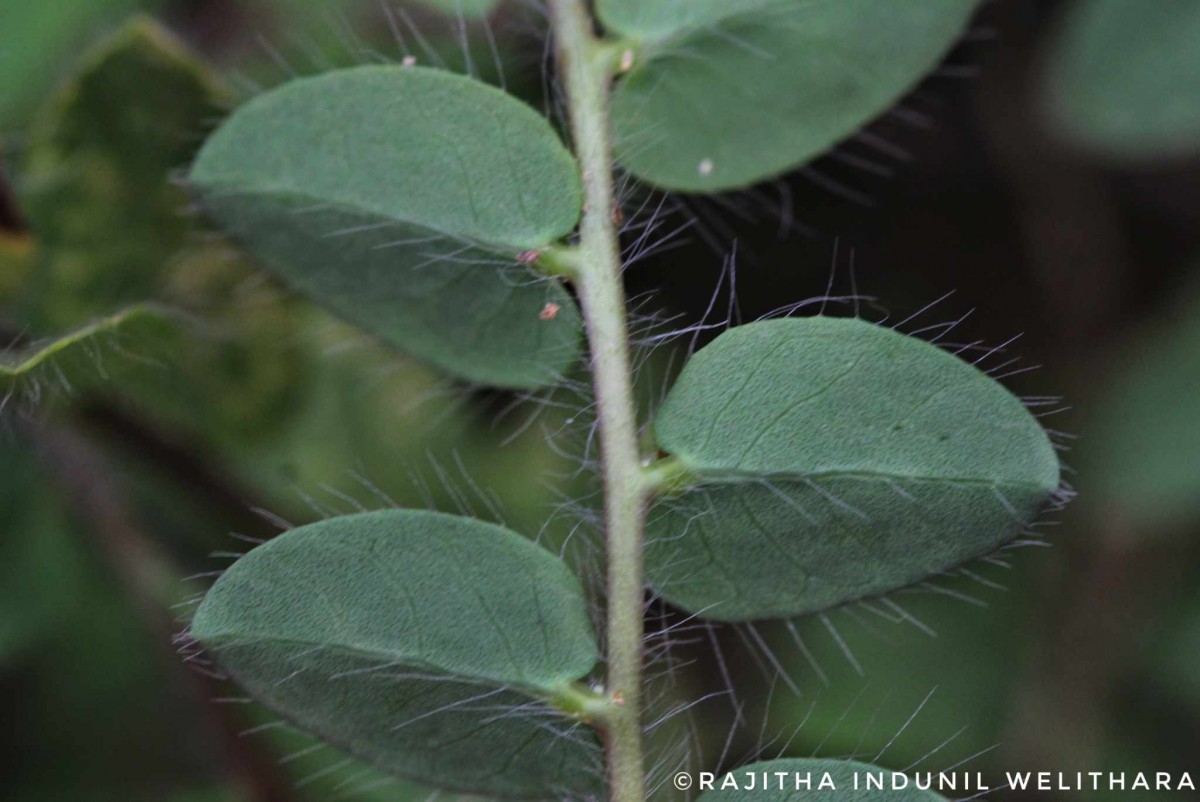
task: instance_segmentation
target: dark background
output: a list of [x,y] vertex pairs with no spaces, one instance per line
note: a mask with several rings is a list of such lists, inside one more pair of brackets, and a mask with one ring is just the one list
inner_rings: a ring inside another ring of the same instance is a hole
[[[694,765],[731,767],[758,755],[861,755],[894,769],[975,768],[996,781],[1004,770],[1200,771],[1200,455],[1186,446],[1200,438],[1200,159],[1180,157],[1117,165],[1055,136],[1042,113],[1046,67],[1067,3],[997,0],[984,8],[967,39],[916,93],[835,153],[774,184],[720,199],[663,198],[631,186],[626,208],[663,208],[662,234],[685,228],[626,274],[645,337],[677,327],[755,317],[831,293],[825,312],[896,322],[940,300],[904,329],[932,336],[971,311],[945,342],[1001,344],[1029,370],[1004,380],[1017,393],[1042,399],[1078,500],[1043,523],[1052,548],[1018,548],[946,581],[941,593],[912,593],[797,624],[813,659],[805,657],[782,624],[735,628],[680,639],[663,696],[683,700],[722,690],[726,668],[740,692],[698,704],[661,742],[691,744]],[[595,486],[569,474],[590,422],[570,393],[532,400],[455,387],[290,297],[212,238],[178,192],[171,211],[187,229],[175,256],[153,269],[155,285],[206,315],[212,343],[171,352],[145,378],[108,370],[125,349],[101,340],[75,373],[47,372],[13,392],[5,406],[0,495],[0,756],[5,799],[141,800],[424,799],[429,791],[381,779],[290,733],[178,655],[171,639],[214,574],[253,539],[336,512],[394,503],[501,515],[518,531],[563,539],[576,522],[562,498],[585,498]],[[128,280],[111,272],[50,292],[38,276],[63,268],[48,221],[67,212],[39,210],[27,160],[44,107],[90,42],[102,40],[138,4],[106,0],[46,46],[37,67],[0,95],[8,188],[0,223],[0,307],[10,348],[52,333],[50,318],[77,326],[72,309]],[[395,61],[404,55],[374,2],[191,0],[142,5],[210,62],[237,94],[378,53]],[[509,85],[537,106],[546,105],[539,13],[511,4],[492,19]],[[412,5],[412,22],[451,66],[462,65],[459,24]],[[648,408],[661,393],[690,337],[654,348],[640,379]],[[72,219],[103,241],[121,237],[121,218],[71,206]],[[22,3],[49,16],[70,5],[9,0],[0,9],[0,54],[17,50],[3,19]],[[472,52],[486,45],[480,26],[464,29]],[[109,164],[90,164],[81,174],[100,183]],[[677,619],[657,607],[651,632]],[[187,133],[197,145],[217,116]],[[87,272],[91,248],[70,269]],[[201,264],[202,282],[180,266]]]

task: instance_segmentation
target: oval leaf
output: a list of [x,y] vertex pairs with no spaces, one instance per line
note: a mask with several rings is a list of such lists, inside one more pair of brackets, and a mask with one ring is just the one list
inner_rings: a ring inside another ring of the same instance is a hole
[[971,0],[600,0],[599,12],[606,26],[639,43],[634,68],[617,84],[612,103],[618,161],[639,177],[666,189],[708,192],[746,187],[813,160],[894,104],[932,70],[960,36],[977,5]]
[[650,582],[668,601],[711,618],[737,620],[806,614],[860,598],[889,592],[995,550],[1022,530],[1058,485],[1059,464],[1046,434],[1019,400],[980,370],[923,341],[857,319],[809,318],[754,323],[727,331],[691,359],[654,420],[659,446],[700,482],[695,491],[663,500],[650,515],[646,567]]
[[[518,255],[545,247],[572,231],[582,206],[577,167],[547,122],[531,109],[494,88],[458,75],[415,67],[360,67],[295,81],[255,99],[233,115],[206,143],[189,175],[215,219],[299,291],[402,350],[471,381],[511,387],[530,387],[553,383],[576,361],[582,347],[578,308],[557,281],[540,281],[518,261]],[[557,306],[557,315],[540,315],[548,303]]]
[[[731,771],[714,781],[714,787],[699,794],[698,802],[798,802],[820,796],[823,792],[831,798],[843,798],[847,795],[856,802],[945,802],[945,798],[931,791],[919,789],[909,780],[902,789],[893,790],[893,774],[902,774],[857,761],[826,759],[779,759],[756,763]],[[796,779],[808,778],[811,787],[796,787]],[[882,789],[870,784],[880,780],[885,785]]]
[[477,520],[423,511],[383,511],[342,517],[294,529],[251,551],[222,576],[203,601],[192,623],[192,633],[248,692],[287,719],[388,772],[442,787],[487,794],[543,797],[558,789],[593,790],[597,784],[597,745],[587,730],[564,735],[572,721],[556,721],[536,705],[590,672],[599,658],[580,581],[552,554],[509,530]]
[[1192,0],[1159,0],[1150,4],[1139,0],[1092,0],[1072,5],[1048,75],[1045,100],[1049,117],[1064,136],[1100,153],[1122,159],[1140,159],[1186,155],[1200,149],[1200,5]]

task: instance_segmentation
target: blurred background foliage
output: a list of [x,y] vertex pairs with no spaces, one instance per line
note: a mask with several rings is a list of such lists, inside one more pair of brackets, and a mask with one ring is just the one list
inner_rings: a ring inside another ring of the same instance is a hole
[[[594,458],[586,390],[573,386],[534,398],[456,386],[287,294],[202,223],[176,178],[220,115],[264,87],[345,64],[412,59],[474,73],[555,114],[538,9],[484,0],[6,0],[0,7],[0,291],[2,442],[0,453],[0,691],[5,799],[186,800],[426,799],[430,791],[380,777],[277,723],[172,645],[197,597],[231,558],[284,527],[355,509],[399,505],[470,511],[559,546],[594,580],[593,481],[579,461]],[[755,318],[786,304],[831,293],[825,311],[888,320],[977,349],[1007,342],[1008,382],[1073,443],[1063,455],[1079,500],[1044,527],[1051,549],[1018,548],[911,592],[803,621],[707,630],[659,606],[649,622],[658,714],[704,699],[654,732],[661,751],[713,769],[776,753],[877,756],[888,767],[1004,769],[1193,771],[1200,738],[1200,5],[1191,0],[995,0],[946,64],[899,107],[822,159],[777,183],[723,198],[664,197],[630,187],[626,217],[635,223],[660,210],[627,275],[646,359],[639,383],[650,409],[692,340],[662,336],[677,327]]]

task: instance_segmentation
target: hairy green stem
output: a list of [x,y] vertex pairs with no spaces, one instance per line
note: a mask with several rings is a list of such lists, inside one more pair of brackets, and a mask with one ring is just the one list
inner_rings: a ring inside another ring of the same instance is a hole
[[643,605],[643,536],[647,488],[641,469],[629,350],[627,315],[614,210],[609,111],[610,84],[619,59],[616,48],[595,38],[593,20],[583,0],[550,0],[549,4],[561,75],[565,85],[576,154],[581,165],[585,195],[585,209],[580,228],[579,262],[574,280],[580,296],[590,345],[603,467],[607,569],[606,687],[620,705],[604,719],[610,802],[641,802],[644,797],[644,764],[640,721],[642,669]]

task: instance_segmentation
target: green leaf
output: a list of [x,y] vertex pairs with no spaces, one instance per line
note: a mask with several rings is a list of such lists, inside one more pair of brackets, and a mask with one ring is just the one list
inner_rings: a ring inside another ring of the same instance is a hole
[[144,303],[101,318],[58,337],[35,342],[0,355],[0,399],[6,403],[13,394],[40,398],[44,391],[43,380],[52,387],[65,385],[66,390],[74,391],[83,385],[111,379],[117,367],[143,364],[152,361],[151,353],[158,353],[170,343],[174,344],[178,319],[164,308]]
[[[0,267],[10,267],[12,276],[0,281],[0,298],[24,291],[22,323],[37,335],[79,328],[87,332],[87,321],[148,298],[204,316],[212,324],[209,335],[171,344],[169,369],[123,373],[119,391],[152,411],[155,420],[177,422],[183,430],[244,441],[266,435],[287,418],[299,363],[292,310],[273,288],[245,282],[254,273],[248,264],[229,258],[226,246],[197,245],[194,222],[184,213],[189,201],[185,192],[170,181],[173,173],[192,159],[203,132],[227,102],[228,93],[193,52],[151,19],[137,18],[82,56],[71,79],[48,102],[38,117],[25,158],[22,187],[34,240],[17,237],[9,248],[0,229]],[[166,349],[134,330],[121,338],[125,351],[143,354],[150,348],[160,356]],[[82,374],[97,374],[91,364]]]
[[820,318],[763,321],[729,330],[690,359],[653,423],[658,443],[700,485],[691,492],[664,499],[652,510],[648,527],[647,572],[650,583],[670,602],[711,618],[733,620],[801,615],[902,587],[999,548],[1023,529],[1058,485],[1059,463],[1046,434],[1020,401],[980,370],[923,341],[860,320]]
[[1169,315],[1164,315],[1154,328],[1133,339],[1115,365],[1089,409],[1082,444],[1089,493],[1102,500],[1106,514],[1117,514],[1124,528],[1139,534],[1150,534],[1200,518],[1200,410],[1195,402],[1200,392],[1200,318],[1200,283],[1180,293],[1185,301]]
[[978,2],[972,0],[631,0],[600,0],[598,9],[605,26],[630,39],[636,55],[632,70],[618,83],[612,100],[617,159],[637,176],[666,189],[707,192],[747,187],[817,158],[898,101],[935,67],[962,33]]
[[476,520],[423,511],[384,511],[336,518],[293,530],[251,551],[222,576],[205,599],[192,622],[192,633],[252,695],[292,721],[386,771],[439,786],[480,793],[545,797],[560,789],[593,790],[598,786],[596,742],[586,727],[563,735],[574,722],[550,716],[546,701],[590,672],[599,658],[580,581],[548,551],[506,529]]
[[[698,802],[737,802],[744,799],[760,802],[797,802],[825,794],[832,798],[848,798],[858,802],[944,802],[944,797],[931,791],[917,789],[910,781],[904,789],[892,790],[892,771],[855,760],[814,759],[779,759],[751,764],[731,771],[714,781],[714,787],[699,794]],[[796,777],[810,777],[811,789],[795,787]],[[873,781],[882,778],[885,789],[868,788],[868,780]],[[783,788],[778,787],[781,781],[775,772],[784,772]],[[753,779],[755,783],[750,791],[745,789]],[[762,787],[764,774],[768,785]]]
[[[360,67],[293,82],[258,98],[234,114],[206,144],[190,174],[214,217],[291,285],[344,318],[425,361],[472,381],[511,387],[531,387],[557,382],[579,357],[582,332],[577,307],[557,280],[541,281],[517,261],[520,254],[544,249],[572,231],[582,206],[577,166],[547,122],[532,110],[494,88],[457,75],[416,67]],[[541,315],[550,303],[558,314]]]
[[29,305],[37,309],[31,327],[53,331],[76,326],[112,309],[159,296],[170,260],[180,252],[193,225],[184,214],[187,195],[169,182],[170,174],[191,159],[203,128],[225,103],[226,93],[197,58],[166,30],[149,19],[138,18],[82,56],[74,74],[43,107],[33,128],[21,173],[24,204],[37,245],[39,264],[29,288]]
[[0,128],[22,123],[31,106],[49,87],[60,61],[70,57],[71,50],[86,42],[88,35],[112,20],[118,20],[135,9],[155,5],[141,0],[91,0],[84,2],[69,0],[10,0],[4,6],[4,38],[0,48]]
[[1183,156],[1200,149],[1200,5],[1190,0],[1159,0],[1150,4],[1139,0],[1089,0],[1071,5],[1047,75],[1045,101],[1048,116],[1063,136],[1105,156],[1130,160]]

